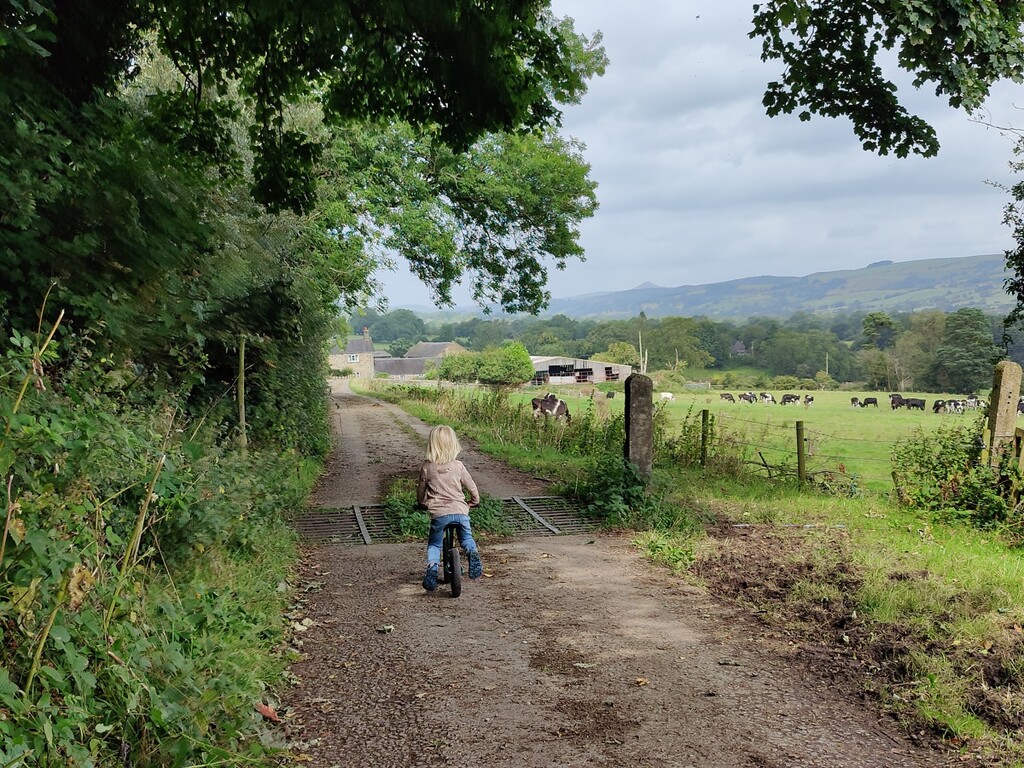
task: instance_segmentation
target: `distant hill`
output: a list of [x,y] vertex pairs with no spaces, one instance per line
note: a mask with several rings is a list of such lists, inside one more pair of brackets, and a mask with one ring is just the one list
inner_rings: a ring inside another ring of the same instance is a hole
[[[543,315],[563,314],[576,318],[623,319],[637,316],[642,311],[649,317],[677,316],[740,320],[755,316],[786,318],[798,312],[829,314],[878,311],[893,313],[938,309],[949,312],[964,307],[976,307],[990,314],[1006,314],[1015,304],[1003,290],[1003,282],[1009,276],[1002,253],[976,256],[899,262],[879,261],[860,269],[820,272],[801,277],[760,276],[702,285],[664,287],[647,283],[628,290],[596,293],[553,299]],[[408,307],[422,316],[454,323],[484,314],[478,307],[461,307],[445,310],[422,307]],[[492,307],[492,317],[502,316],[499,308]]]
[[988,313],[1001,314],[1008,312],[1015,304],[1004,291],[1003,282],[1009,276],[1002,253],[959,258],[933,259],[902,262],[880,261],[861,269],[820,272],[801,277],[760,276],[694,286],[662,287],[647,284],[628,290],[553,299],[546,314],[564,314],[572,317],[613,319],[634,317],[642,311],[649,317],[676,316],[705,316],[715,319],[742,319],[754,316],[787,317],[797,312],[839,314],[865,311],[907,312],[934,309],[951,311],[964,307],[976,307]]

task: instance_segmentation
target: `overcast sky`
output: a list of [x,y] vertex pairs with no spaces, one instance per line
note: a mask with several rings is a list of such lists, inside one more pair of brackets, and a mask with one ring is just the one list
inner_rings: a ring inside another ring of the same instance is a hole
[[[663,286],[695,285],[758,275],[804,275],[819,271],[859,268],[882,259],[901,261],[998,253],[1009,247],[1010,230],[1001,223],[1006,194],[985,181],[1008,181],[1013,142],[999,131],[979,125],[926,90],[901,89],[904,104],[935,126],[942,147],[936,159],[882,157],[862,151],[848,121],[815,117],[805,124],[794,116],[766,117],[760,100],[766,83],[780,74],[780,64],[760,62],[760,42],[749,39],[751,0],[552,0],[556,15],[574,17],[579,33],[602,31],[610,65],[604,77],[593,80],[581,105],[566,109],[563,132],[584,142],[601,208],[581,226],[586,262],[572,261],[564,271],[551,270],[549,287],[554,298],[625,289],[647,282]],[[391,307],[430,304],[426,289],[405,271],[382,275]],[[992,120],[1002,125],[1024,123],[1014,102],[1024,105],[1024,87],[1008,84],[998,86],[988,104]],[[469,304],[467,291],[459,291],[456,303]]]

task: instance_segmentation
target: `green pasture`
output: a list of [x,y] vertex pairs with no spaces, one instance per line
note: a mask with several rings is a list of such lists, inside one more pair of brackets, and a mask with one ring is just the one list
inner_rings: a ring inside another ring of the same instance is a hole
[[[828,474],[859,490],[886,493],[892,489],[891,449],[897,441],[918,432],[928,433],[944,423],[973,424],[983,418],[982,411],[966,411],[963,415],[931,412],[935,399],[962,399],[955,395],[903,392],[904,396],[925,399],[926,411],[891,410],[888,393],[849,391],[791,391],[801,397],[809,393],[815,398],[812,406],[730,402],[720,400],[720,390],[674,391],[675,401],[660,403],[658,390],[654,392],[656,406],[664,408],[672,422],[681,424],[686,418],[699,419],[701,410],[709,410],[718,440],[725,440],[742,451],[744,460],[764,474],[794,474],[796,467],[796,422],[803,421],[807,452],[807,470],[827,480]],[[604,413],[621,413],[625,404],[620,385],[593,385],[553,386],[548,389],[566,401],[572,414],[591,406]],[[852,398],[876,397],[879,407],[853,408],[850,402]],[[542,387],[524,389],[513,397],[526,401],[544,394]],[[772,391],[778,402],[784,392]],[[614,392],[614,398],[607,398],[606,391]],[[741,390],[729,390],[735,396]]]

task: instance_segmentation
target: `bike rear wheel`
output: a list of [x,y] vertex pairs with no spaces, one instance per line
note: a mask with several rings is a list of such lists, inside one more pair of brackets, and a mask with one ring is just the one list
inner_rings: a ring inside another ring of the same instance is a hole
[[462,587],[462,578],[460,553],[457,546],[451,546],[449,555],[450,571],[449,578],[452,598],[457,598],[460,596]]

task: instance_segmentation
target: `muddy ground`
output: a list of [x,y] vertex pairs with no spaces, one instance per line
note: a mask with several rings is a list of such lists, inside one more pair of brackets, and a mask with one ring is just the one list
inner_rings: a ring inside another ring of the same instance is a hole
[[[303,657],[291,668],[297,682],[283,703],[284,729],[293,742],[296,763],[316,768],[428,766],[505,767],[631,766],[656,768],[915,767],[963,764],[930,742],[916,742],[836,676],[814,651],[758,623],[747,610],[722,602],[641,558],[626,535],[597,534],[498,540],[480,537],[486,575],[453,600],[443,588],[428,594],[419,585],[425,558],[423,544],[307,547],[299,576],[295,641]],[[313,501],[322,506],[376,502],[391,477],[416,475],[427,427],[394,407],[339,389],[334,392],[334,426],[341,440]],[[486,495],[543,495],[546,484],[478,453],[468,444],[462,457]]]

